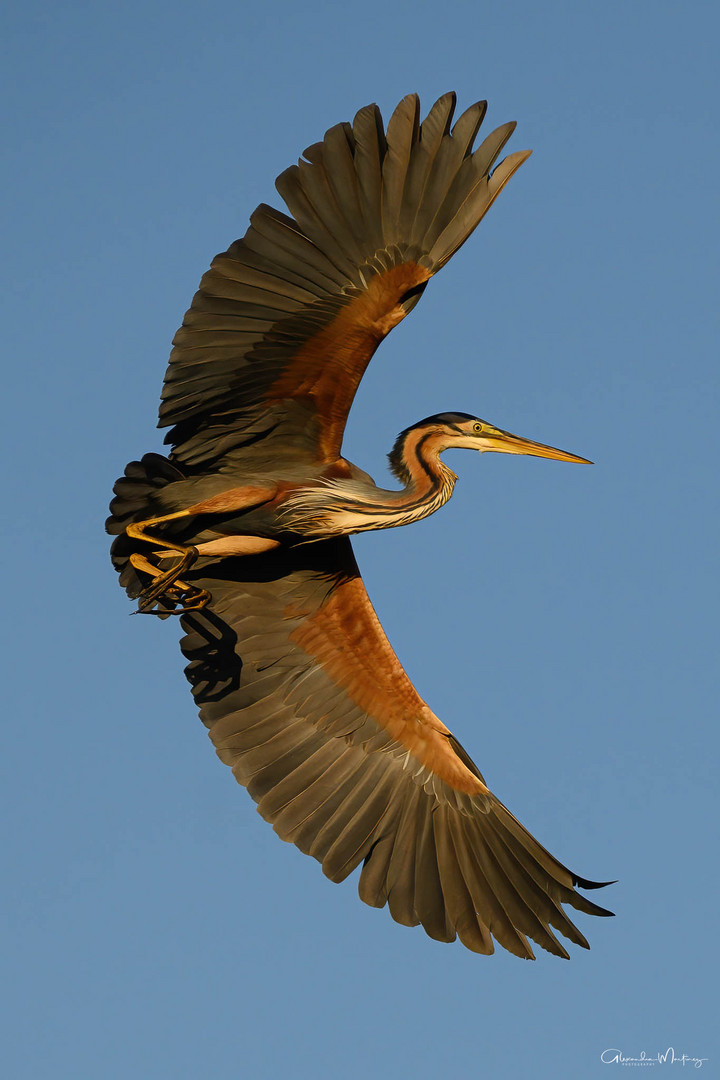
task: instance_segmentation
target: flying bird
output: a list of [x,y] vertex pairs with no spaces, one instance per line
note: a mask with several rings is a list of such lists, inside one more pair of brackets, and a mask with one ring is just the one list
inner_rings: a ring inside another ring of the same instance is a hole
[[490,791],[475,763],[417,692],[390,646],[367,595],[350,543],[350,534],[407,524],[433,513],[451,497],[456,477],[440,457],[451,446],[585,463],[581,457],[516,436],[466,412],[436,414],[402,430],[388,458],[399,487],[382,488],[341,454],[344,427],[360,380],[380,341],[416,306],[430,279],[465,242],[529,152],[514,152],[495,165],[516,124],[498,126],[473,150],[487,103],[475,103],[452,123],[457,98],[450,92],[438,100],[421,123],[418,96],[405,96],[385,127],[376,104],[331,129],[275,182],[291,216],[263,204],[254,211],[246,234],[213,260],[173,341],[158,418],[171,448],[167,457],[152,452],[129,464],[116,485],[107,526],[120,582],[142,613],[180,616],[187,677],[214,746],[279,836],[318,860],[329,879],[339,883],[360,865],[359,896],[406,926],[422,925],[430,937],[489,955],[496,941],[519,957],[534,958],[530,940],[558,956],[569,956],[553,929],[574,944],[589,947],[562,905],[596,916],[612,914],[577,892],[606,884],[583,879],[556,860]]

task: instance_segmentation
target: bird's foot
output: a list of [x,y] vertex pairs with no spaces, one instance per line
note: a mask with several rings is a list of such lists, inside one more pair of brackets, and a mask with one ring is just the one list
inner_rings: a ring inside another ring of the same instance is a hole
[[160,594],[151,596],[141,593],[138,608],[134,614],[147,614],[165,617],[172,615],[182,616],[186,613],[202,609],[211,599],[211,595],[207,590],[178,581],[173,585],[166,588]]
[[173,614],[182,615],[187,612],[198,610],[205,606],[211,598],[210,594],[207,590],[187,583],[178,577],[197,559],[197,549],[192,547],[185,550],[175,566],[161,573],[145,556],[134,553],[130,555],[130,561],[136,570],[151,576],[152,580],[140,593],[137,614],[151,614],[161,617],[166,617]]

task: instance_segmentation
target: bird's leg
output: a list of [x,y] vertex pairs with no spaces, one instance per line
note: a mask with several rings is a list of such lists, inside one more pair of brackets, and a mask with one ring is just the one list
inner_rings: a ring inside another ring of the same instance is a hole
[[[169,570],[162,571],[139,553],[130,554],[130,561],[134,568],[152,576],[151,582],[140,594],[138,613],[171,614],[178,603],[182,605],[177,614],[203,607],[211,597],[207,591],[183,582],[179,578],[198,558],[199,552],[197,546],[180,544],[154,535],[154,527],[180,518],[209,514],[225,514],[239,510],[246,510],[270,501],[277,492],[277,484],[271,487],[249,486],[229,489],[180,511],[128,524],[125,531],[128,537],[146,542],[166,550],[156,553],[161,558],[167,558],[176,553],[180,558]],[[259,540],[261,546],[238,542],[234,545],[233,554],[250,553],[276,546],[276,542]],[[173,610],[152,609],[155,602],[163,600],[173,605]],[[202,546],[215,554],[218,543],[211,542]],[[219,542],[221,548],[227,546],[227,541],[222,537]]]
[[153,544],[179,555],[179,559],[169,570],[161,571],[144,556],[137,553],[130,554],[130,561],[134,568],[152,576],[150,584],[141,592],[138,611],[142,613],[169,614],[166,610],[151,611],[153,604],[164,598],[174,605],[183,604],[178,613],[203,607],[210,598],[207,591],[188,584],[180,580],[180,575],[184,573],[198,557],[198,549],[191,545],[183,545],[158,537],[147,529],[191,514],[185,510],[139,522],[129,524],[126,528],[126,533],[129,537]]

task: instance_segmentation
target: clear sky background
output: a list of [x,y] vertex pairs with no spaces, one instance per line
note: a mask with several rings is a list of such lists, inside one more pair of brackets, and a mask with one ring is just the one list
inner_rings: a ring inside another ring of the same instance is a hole
[[[5,731],[1,759],[4,824],[0,1072],[13,1080],[192,1078],[614,1077],[622,1067],[600,1062],[605,1048],[653,1056],[671,1046],[717,1070],[717,641],[718,43],[720,15],[716,2],[384,2],[34,3],[6,7],[2,31],[3,135],[3,578]],[[594,468],[497,455],[447,454],[461,478],[450,506],[422,524],[360,539],[356,554],[386,631],[422,694],[468,749],[499,796],[556,855],[583,876],[620,881],[597,898],[618,912],[615,920],[578,919],[593,948],[564,962],[540,951],[534,965],[500,951],[488,959],[432,940],[359,903],[354,879],[334,887],[315,863],[276,838],[211,749],[183,677],[176,622],[134,618],[109,566],[103,524],[112,484],[128,460],[162,446],[155,416],[170,340],[211,257],[242,233],[258,201],[277,204],[272,179],[331,125],[376,100],[386,116],[405,92],[419,91],[424,111],[447,89],[457,89],[460,107],[489,98],[487,126],[518,120],[510,149],[535,149],[475,234],[377,354],[356,399],[344,450],[380,481],[397,431],[432,412],[457,409],[594,459]]]

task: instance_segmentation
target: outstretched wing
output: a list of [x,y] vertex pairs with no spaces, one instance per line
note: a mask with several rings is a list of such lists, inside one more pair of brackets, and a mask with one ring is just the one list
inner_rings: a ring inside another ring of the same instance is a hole
[[257,802],[259,811],[280,836],[319,860],[328,878],[339,883],[362,862],[359,891],[364,902],[382,908],[387,902],[393,919],[405,925],[422,925],[431,937],[444,941],[459,939],[473,952],[492,953],[494,939],[516,955],[533,958],[529,938],[556,955],[568,955],[550,927],[584,948],[588,942],[563,911],[563,903],[595,916],[611,914],[576,892],[574,886],[598,887],[572,874],[540,845],[490,791],[466,752],[417,694],[388,642],[368,598],[347,537],[243,559],[205,560],[187,577],[213,594],[208,608],[183,616],[183,651],[190,662],[186,672],[218,754]]
[[493,131],[474,153],[472,147],[487,106],[483,101],[470,107],[450,129],[456,100],[451,92],[440,98],[420,124],[418,96],[406,96],[392,115],[385,133],[377,105],[362,108],[352,124],[335,125],[298,163],[281,174],[276,185],[294,218],[263,204],[254,213],[246,235],[213,261],[174,340],[162,397],[159,426],[174,425],[167,438],[174,460],[189,467],[219,460],[246,444],[273,438],[273,453],[331,463],[338,457],[347,415],[362,375],[380,341],[413,307],[426,283],[470,235],[529,151],[512,154],[490,172],[516,124],[510,122]]

